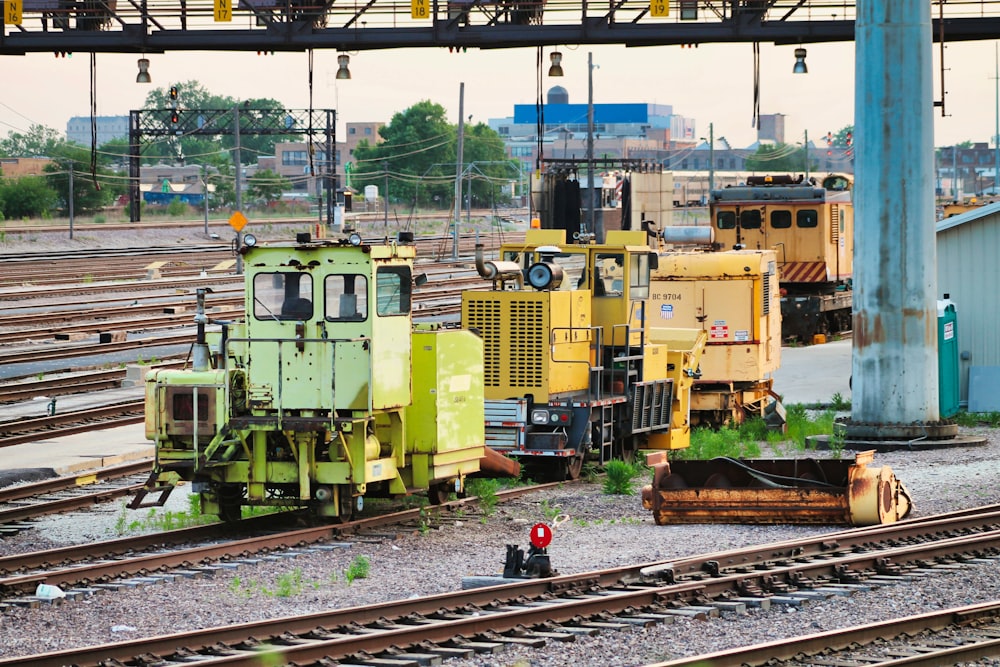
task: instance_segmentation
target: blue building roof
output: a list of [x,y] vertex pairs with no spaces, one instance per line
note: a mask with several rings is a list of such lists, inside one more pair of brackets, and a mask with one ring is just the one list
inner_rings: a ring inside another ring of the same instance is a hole
[[[594,104],[594,122],[600,124],[650,124],[652,115],[658,110],[656,106],[643,103],[606,103],[604,104]],[[543,112],[545,124],[578,124],[587,122],[588,104],[545,104]],[[537,105],[527,104],[514,105],[514,124],[537,124]]]

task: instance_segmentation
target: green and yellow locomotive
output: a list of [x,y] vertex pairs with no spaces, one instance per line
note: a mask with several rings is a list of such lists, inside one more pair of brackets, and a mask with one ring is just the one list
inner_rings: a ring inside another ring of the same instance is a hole
[[146,436],[155,442],[156,458],[151,482],[130,506],[143,506],[143,496],[158,492],[160,504],[178,481],[192,482],[201,499],[203,512],[237,520],[244,506],[310,507],[318,515],[346,520],[362,507],[365,496],[396,496],[424,490],[437,502],[453,491],[462,492],[465,477],[478,472],[484,455],[483,346],[481,339],[468,331],[436,325],[413,325],[411,313],[413,246],[405,242],[364,243],[358,235],[336,240],[315,240],[302,233],[292,242],[257,245],[249,234],[240,250],[246,272],[245,320],[221,324],[221,331],[206,332],[205,290],[198,291],[197,334],[190,370],[153,370],[146,378]]

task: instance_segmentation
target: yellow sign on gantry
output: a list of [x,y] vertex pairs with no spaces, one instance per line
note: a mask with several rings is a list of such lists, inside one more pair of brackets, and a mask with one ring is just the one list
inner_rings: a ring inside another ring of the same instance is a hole
[[231,22],[232,18],[232,0],[214,0],[214,22]]
[[8,25],[21,25],[23,16],[23,0],[4,0],[4,23]]
[[425,19],[430,18],[429,5],[429,0],[411,0],[411,18],[416,19]]
[[650,5],[650,14],[654,17],[664,17],[669,15],[669,0],[651,0]]

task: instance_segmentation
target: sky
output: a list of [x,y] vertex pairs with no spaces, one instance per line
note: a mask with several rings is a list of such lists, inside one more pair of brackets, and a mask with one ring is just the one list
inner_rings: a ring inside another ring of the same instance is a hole
[[[427,48],[352,52],[349,80],[335,80],[337,52],[328,49],[314,53],[313,107],[338,109],[339,137],[345,122],[390,121],[393,115],[424,99],[443,105],[451,122],[458,121],[460,86],[464,83],[464,115],[475,123],[512,115],[514,104],[534,104],[537,95],[536,48],[469,50],[463,54]],[[696,49],[673,46],[626,48],[622,46],[560,46],[565,77],[547,77],[548,53],[555,49],[546,47],[542,93],[557,84],[567,89],[571,103],[587,103],[587,54],[593,55],[593,94],[595,103],[641,102],[672,105],[674,113],[695,119],[698,135],[706,137],[711,122],[717,139],[724,136],[735,149],[754,143],[752,45],[705,44]],[[760,113],[785,113],[785,142],[802,142],[806,132],[814,143],[854,122],[854,43],[806,44],[808,75],[792,74],[794,46],[761,45]],[[289,108],[309,108],[308,65],[306,53],[259,56],[255,53],[174,52],[148,55],[153,89],[195,79],[211,92],[236,98],[263,97],[275,98]],[[45,53],[3,57],[0,69],[0,137],[39,123],[64,133],[69,117],[89,115],[89,54],[79,53],[64,59]],[[945,118],[934,109],[935,146],[946,146],[966,140],[988,142],[996,132],[996,41],[951,43],[945,50]],[[123,115],[142,106],[151,85],[135,83],[137,54],[97,54],[96,61],[97,115]],[[940,48],[934,45],[934,101],[941,98]]]

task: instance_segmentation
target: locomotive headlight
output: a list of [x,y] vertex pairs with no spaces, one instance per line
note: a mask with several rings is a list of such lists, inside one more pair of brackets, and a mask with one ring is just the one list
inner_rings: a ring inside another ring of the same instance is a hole
[[563,272],[561,267],[557,264],[546,262],[538,262],[529,267],[527,277],[529,284],[536,289],[540,290],[547,289],[558,289],[563,279]]
[[531,415],[531,424],[549,424],[549,411],[542,409],[538,410],[532,410]]
[[354,232],[349,235],[349,241],[351,245],[357,247],[361,245],[362,241],[362,237],[358,233]]
[[243,237],[243,243],[248,247],[254,247],[257,243],[256,237],[252,234],[247,233]]

